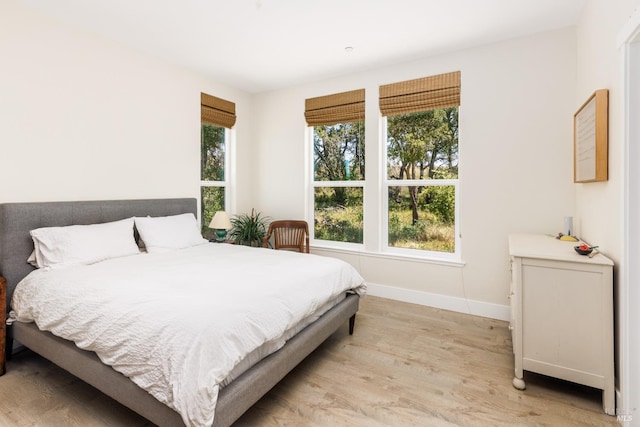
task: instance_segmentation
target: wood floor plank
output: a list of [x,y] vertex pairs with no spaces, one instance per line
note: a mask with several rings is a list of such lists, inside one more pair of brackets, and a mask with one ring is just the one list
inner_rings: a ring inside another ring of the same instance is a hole
[[[512,388],[513,362],[511,339],[505,322],[368,296],[361,301],[354,335],[348,335],[346,326],[332,336],[242,417],[234,426],[296,426],[322,427],[327,426],[383,427],[390,426],[432,426],[436,427],[467,426],[618,426],[616,419],[601,412],[601,391],[526,372],[527,390],[521,391]],[[149,427],[150,423],[93,388],[30,352],[22,352],[8,363],[8,373],[0,379],[0,425],[8,427],[38,426]]]
[[504,322],[367,296],[362,302],[353,337],[341,330],[332,337],[238,421],[239,426],[281,426],[294,411],[297,418],[314,419],[320,408],[332,407],[333,401],[320,400],[313,403],[302,397],[305,391],[301,389],[298,393],[285,393],[296,383],[310,383],[334,396],[344,396],[337,403],[345,407],[343,412],[323,411],[324,425],[347,426],[353,422],[345,414],[353,414],[358,423],[366,425],[485,426],[618,426],[616,419],[602,413],[600,391],[533,374],[526,374],[528,388],[524,391],[515,390],[511,384],[514,368],[510,334]]

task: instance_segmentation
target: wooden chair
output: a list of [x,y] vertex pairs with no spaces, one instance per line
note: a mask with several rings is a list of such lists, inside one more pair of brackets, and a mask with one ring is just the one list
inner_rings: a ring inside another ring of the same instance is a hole
[[278,220],[270,223],[267,233],[263,239],[262,246],[266,248],[271,237],[273,234],[274,245],[274,249],[282,249],[297,250],[300,252],[309,253],[309,231],[307,222],[302,220]]

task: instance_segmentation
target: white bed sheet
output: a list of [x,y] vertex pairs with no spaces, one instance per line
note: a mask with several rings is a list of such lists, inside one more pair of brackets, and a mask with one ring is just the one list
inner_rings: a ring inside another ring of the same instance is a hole
[[224,388],[240,375],[250,368],[256,363],[279,349],[291,338],[301,331],[307,326],[315,321],[323,314],[336,305],[346,297],[344,295],[340,295],[317,310],[312,314],[294,325],[281,336],[266,342],[246,355],[241,360],[220,384],[220,388]]
[[284,344],[283,334],[291,334],[329,309],[332,303],[350,288],[362,296],[367,289],[362,278],[351,266],[339,260],[313,255],[221,244],[206,244],[167,253],[138,255],[56,270],[36,270],[20,282],[15,291],[12,302],[13,317],[20,321],[35,321],[39,328],[73,341],[81,348],[96,352],[102,361],[128,377],[159,400],[179,412],[187,426],[209,426],[213,421],[218,392],[225,378],[247,368],[240,363],[246,356],[261,357],[264,351],[273,352]]

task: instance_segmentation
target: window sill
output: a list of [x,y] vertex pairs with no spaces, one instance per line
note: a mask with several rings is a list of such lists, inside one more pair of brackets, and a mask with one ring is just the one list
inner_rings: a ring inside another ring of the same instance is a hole
[[339,253],[343,254],[391,260],[414,262],[440,265],[461,268],[467,264],[463,261],[451,260],[420,256],[415,256],[404,254],[377,252],[373,252],[361,250],[341,248],[326,246],[314,245],[310,247],[312,253],[315,250],[325,252]]

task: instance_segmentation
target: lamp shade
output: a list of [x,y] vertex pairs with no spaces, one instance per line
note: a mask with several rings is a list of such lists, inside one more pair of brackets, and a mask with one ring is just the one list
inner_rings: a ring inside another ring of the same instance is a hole
[[217,211],[209,224],[209,228],[214,229],[222,229],[227,230],[232,228],[230,220],[226,212],[224,211]]

